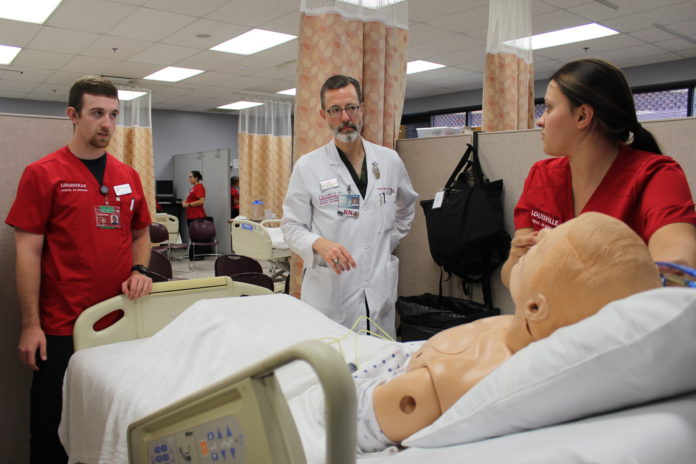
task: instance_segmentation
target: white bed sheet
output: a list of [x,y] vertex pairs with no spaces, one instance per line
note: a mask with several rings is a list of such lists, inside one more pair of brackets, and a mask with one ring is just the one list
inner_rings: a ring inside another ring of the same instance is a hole
[[283,234],[281,228],[271,227],[266,227],[265,229],[268,233],[271,239],[272,247],[276,249],[289,249],[289,245],[286,242]]
[[[276,295],[205,300],[197,302],[159,332],[147,339],[111,344],[79,351],[71,359],[64,382],[64,406],[60,431],[61,439],[72,462],[121,464],[127,461],[127,428],[130,423],[180,398],[242,369],[300,341],[344,337],[339,346],[346,360],[361,365],[389,346],[408,346],[371,337],[355,335],[308,305],[287,295]],[[297,423],[311,423],[316,412],[303,407],[307,398],[323,398],[318,389],[318,379],[306,363],[297,362],[278,370],[277,375]],[[324,462],[324,431],[299,426],[300,432],[309,462]]]
[[[346,329],[300,301],[284,295],[208,300],[200,301],[151,338],[102,346],[77,352],[71,360],[64,386],[64,406],[61,435],[72,462],[99,463],[127,463],[126,431],[129,423],[184,396],[302,340],[323,338],[339,338],[347,334]],[[433,449],[413,448],[389,455],[360,457],[360,464],[395,464],[432,462],[451,463],[646,463],[691,463],[696,453],[696,393],[682,397],[569,423],[462,445]],[[324,433],[321,423],[322,411],[315,406],[324,401],[316,377],[305,363],[294,363],[277,371],[278,379],[288,400],[310,463],[324,462]],[[413,351],[418,345],[388,342],[370,337],[349,334],[340,344],[345,360],[362,366],[387,351],[397,349]]]

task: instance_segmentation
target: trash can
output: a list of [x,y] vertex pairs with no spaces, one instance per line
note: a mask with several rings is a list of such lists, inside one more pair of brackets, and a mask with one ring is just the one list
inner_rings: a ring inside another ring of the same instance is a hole
[[473,321],[482,318],[501,314],[499,308],[491,307],[487,305],[467,299],[451,297],[426,293],[418,296],[398,297],[395,307],[400,319],[400,333],[402,341],[409,341],[424,340],[445,329]]

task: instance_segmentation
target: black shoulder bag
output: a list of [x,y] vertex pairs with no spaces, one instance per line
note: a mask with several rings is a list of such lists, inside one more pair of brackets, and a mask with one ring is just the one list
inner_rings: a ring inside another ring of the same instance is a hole
[[504,230],[502,196],[503,180],[487,181],[482,171],[476,148],[478,134],[474,134],[474,145],[469,144],[465,153],[445,185],[443,202],[439,208],[433,208],[433,200],[420,201],[425,214],[430,251],[434,260],[444,271],[462,278],[463,283],[481,283],[485,304],[492,307],[491,272],[507,259],[510,247],[511,236]]

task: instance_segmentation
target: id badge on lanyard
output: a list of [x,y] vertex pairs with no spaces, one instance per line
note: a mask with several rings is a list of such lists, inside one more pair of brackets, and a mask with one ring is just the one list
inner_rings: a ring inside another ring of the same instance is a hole
[[95,211],[96,227],[106,229],[121,229],[121,221],[120,206],[99,205],[101,206],[95,206]]
[[350,186],[347,194],[341,194],[339,197],[339,202],[337,214],[343,217],[359,217],[360,203],[361,198],[359,194],[350,194]]

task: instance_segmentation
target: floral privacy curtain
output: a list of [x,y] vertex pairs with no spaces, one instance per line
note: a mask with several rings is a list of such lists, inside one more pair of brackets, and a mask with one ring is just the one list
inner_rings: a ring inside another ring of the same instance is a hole
[[[407,1],[396,3],[392,0],[301,0],[301,15],[297,65],[297,86],[295,104],[295,153],[297,158],[331,141],[331,134],[320,116],[320,89],[325,80],[333,74],[351,75],[361,83],[363,92],[363,137],[374,143],[393,148],[398,136],[405,92],[405,79],[408,32],[408,16]],[[291,291],[293,295],[299,296],[302,263],[298,256],[293,257]]]
[[[108,152],[126,164],[134,168],[140,176],[143,189],[148,205],[150,213],[154,218],[155,208],[155,193],[154,160],[151,120],[151,94],[149,90],[141,89],[128,89],[125,94],[119,89],[119,115],[115,132],[107,148]],[[125,100],[135,94],[141,94],[133,99]],[[129,91],[134,93],[128,95]]]
[[531,9],[531,0],[489,0],[489,19],[483,94],[483,131],[500,131],[532,128],[534,112],[534,77],[531,41],[532,32]]
[[240,188],[240,215],[251,216],[251,202],[258,200],[264,201],[264,209],[272,211],[278,218],[282,217],[282,205],[289,181],[291,168],[292,148],[291,103],[274,101],[266,101],[263,105],[241,110],[239,118],[238,148]]

